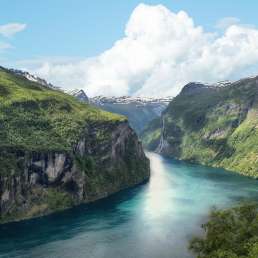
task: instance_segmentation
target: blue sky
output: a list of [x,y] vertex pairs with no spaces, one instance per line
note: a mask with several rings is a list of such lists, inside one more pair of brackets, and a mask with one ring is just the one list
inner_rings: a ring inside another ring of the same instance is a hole
[[54,56],[85,57],[94,56],[111,47],[114,42],[124,34],[124,28],[127,21],[134,8],[141,2],[149,4],[163,4],[171,10],[175,12],[182,10],[186,11],[194,20],[196,24],[203,26],[205,29],[211,31],[218,20],[224,17],[236,17],[240,19],[241,23],[258,25],[257,13],[258,7],[258,1],[252,0],[247,1],[219,0],[214,1],[200,0],[157,0],[144,1],[130,0],[123,1],[113,0],[96,0],[92,1],[86,0],[11,0],[1,0],[0,17],[0,24],[15,22],[23,23],[27,24],[27,28],[22,33],[18,34],[12,39],[7,41],[14,46],[14,49],[6,52],[4,57],[12,60]]
[[241,1],[231,0],[219,0],[215,1],[199,0],[148,0],[144,1],[132,0],[96,0],[92,1],[84,0],[1,0],[0,17],[0,65],[27,70],[65,89],[83,88],[89,96],[102,95],[116,95],[175,96],[188,81],[198,81],[213,83],[223,80],[236,80],[242,77],[258,75],[258,21],[257,17],[258,1],[254,0]]

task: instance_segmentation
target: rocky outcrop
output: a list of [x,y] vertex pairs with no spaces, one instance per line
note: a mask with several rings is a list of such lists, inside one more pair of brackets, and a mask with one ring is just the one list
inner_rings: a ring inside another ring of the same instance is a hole
[[23,219],[42,215],[83,203],[91,202],[108,196],[123,189],[136,185],[143,182],[149,178],[150,173],[149,166],[149,162],[144,153],[141,144],[133,130],[131,129],[126,121],[114,123],[100,122],[86,126],[84,131],[77,143],[75,144],[72,152],[33,152],[9,149],[4,149],[0,150],[0,154],[4,159],[6,163],[5,172],[0,174],[0,206],[1,222]]

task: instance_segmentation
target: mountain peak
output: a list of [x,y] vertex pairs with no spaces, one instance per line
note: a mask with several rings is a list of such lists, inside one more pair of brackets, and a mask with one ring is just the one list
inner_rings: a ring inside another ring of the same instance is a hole
[[216,88],[212,85],[206,84],[199,82],[191,82],[187,84],[183,87],[183,88],[180,94],[188,95],[197,94],[203,92],[203,91],[208,89],[212,89]]
[[89,99],[84,90],[80,89],[75,89],[73,90],[68,92],[68,94],[69,94],[75,97],[80,101],[88,103],[89,101]]

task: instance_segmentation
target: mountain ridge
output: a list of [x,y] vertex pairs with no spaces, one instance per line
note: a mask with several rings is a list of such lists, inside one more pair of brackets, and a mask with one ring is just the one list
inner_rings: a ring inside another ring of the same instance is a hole
[[257,178],[258,176],[258,149],[255,144],[258,144],[258,115],[258,106],[257,102],[258,98],[258,76],[244,78],[235,82],[227,83],[221,87],[196,83],[187,84],[182,90],[179,95],[174,98],[163,112],[162,117],[152,121],[143,133],[142,137],[144,145],[151,150],[157,150],[162,154],[167,156],[202,164],[216,167],[220,167]]

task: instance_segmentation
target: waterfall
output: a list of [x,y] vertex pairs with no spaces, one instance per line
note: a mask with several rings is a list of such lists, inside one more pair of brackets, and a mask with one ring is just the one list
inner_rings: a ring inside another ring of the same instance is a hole
[[161,136],[159,144],[155,151],[155,152],[160,153],[161,153],[163,149],[166,144],[166,141],[164,139],[165,119],[163,115],[162,117],[162,123]]

